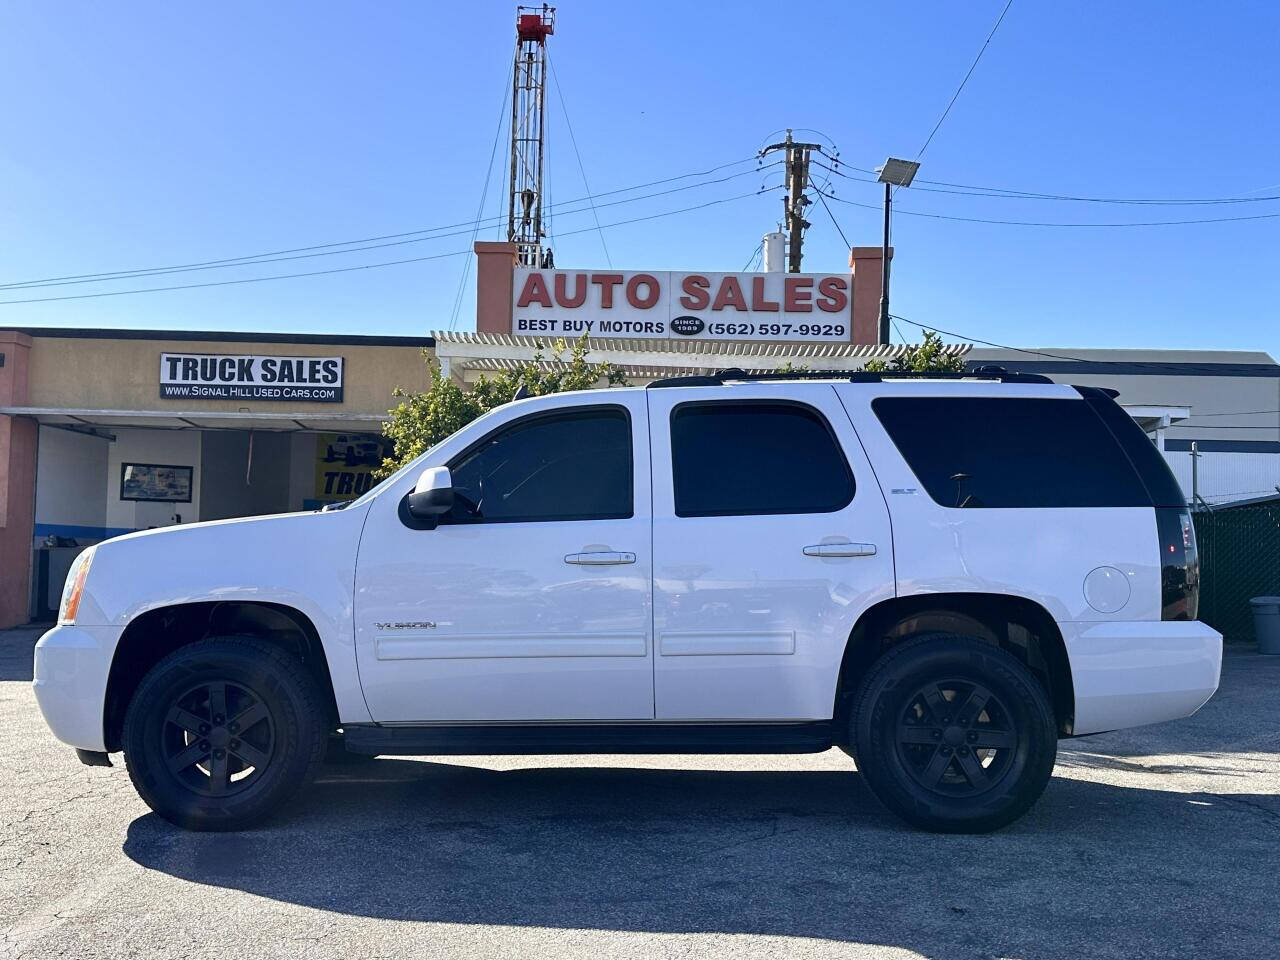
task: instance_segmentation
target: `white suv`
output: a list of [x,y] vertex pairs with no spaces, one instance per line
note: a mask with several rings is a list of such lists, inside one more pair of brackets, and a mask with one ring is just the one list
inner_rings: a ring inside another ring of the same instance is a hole
[[122,749],[136,789],[159,814],[190,829],[236,829],[264,817],[303,784],[332,749],[349,755],[806,752],[847,749],[878,798],[909,822],[934,831],[986,831],[1026,812],[1048,783],[1059,738],[1188,716],[1217,689],[1222,637],[1196,619],[1197,553],[1183,495],[1160,454],[1106,391],[995,371],[970,377],[894,379],[873,374],[751,377],[738,373],[519,400],[478,419],[343,509],[168,528],[111,539],[82,554],[68,580],[59,622],[36,646],[35,692],[51,730],[93,764]]

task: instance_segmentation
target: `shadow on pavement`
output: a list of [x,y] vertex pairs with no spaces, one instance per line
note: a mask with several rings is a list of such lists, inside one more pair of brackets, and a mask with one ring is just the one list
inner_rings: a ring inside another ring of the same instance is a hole
[[1127,788],[1058,777],[1030,815],[1000,833],[976,837],[928,835],[910,830],[882,810],[853,771],[727,771],[592,767],[495,770],[423,761],[384,759],[361,768],[329,768],[308,794],[268,828],[236,834],[192,834],[149,814],[131,823],[123,852],[139,864],[186,880],[349,915],[415,921],[679,933],[704,932],[770,934],[902,947],[929,956],[1012,956],[1027,958],[1160,955],[1268,955],[1280,933],[1274,853],[1280,834],[1280,807],[1275,796],[1223,796]]

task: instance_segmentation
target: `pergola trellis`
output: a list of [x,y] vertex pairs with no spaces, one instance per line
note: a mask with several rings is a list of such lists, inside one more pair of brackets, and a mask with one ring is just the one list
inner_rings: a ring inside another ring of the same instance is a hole
[[[631,384],[671,376],[692,375],[736,367],[751,372],[769,372],[789,365],[818,370],[859,370],[871,359],[890,361],[908,349],[905,345],[884,345],[831,342],[792,343],[603,337],[587,339],[589,361],[608,362],[620,367]],[[555,339],[524,335],[444,331],[434,333],[436,355],[443,373],[462,383],[472,382],[481,374],[511,369],[535,360],[549,369],[562,368],[566,362],[554,353]],[[970,344],[952,344],[945,347],[947,354],[964,357],[972,348]]]

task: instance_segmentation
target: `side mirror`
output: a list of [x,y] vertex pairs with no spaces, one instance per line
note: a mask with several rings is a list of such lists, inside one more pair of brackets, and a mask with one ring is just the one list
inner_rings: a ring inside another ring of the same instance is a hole
[[413,490],[402,499],[399,510],[400,518],[405,525],[415,529],[434,529],[438,524],[439,518],[453,507],[454,499],[450,470],[446,467],[434,467],[423,470]]

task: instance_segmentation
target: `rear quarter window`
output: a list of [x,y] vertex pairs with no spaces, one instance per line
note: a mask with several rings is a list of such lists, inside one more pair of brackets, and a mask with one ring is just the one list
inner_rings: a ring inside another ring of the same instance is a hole
[[1153,501],[1108,427],[1083,399],[971,397],[883,397],[872,401],[872,408],[909,467],[935,503],[953,508],[1150,507]]

